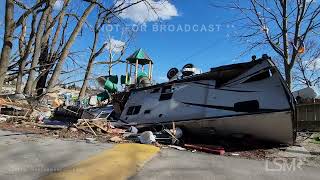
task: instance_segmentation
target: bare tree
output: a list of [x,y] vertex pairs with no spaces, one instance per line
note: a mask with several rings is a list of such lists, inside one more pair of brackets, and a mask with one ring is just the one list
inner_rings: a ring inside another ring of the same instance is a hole
[[[33,7],[29,8],[20,2],[15,0],[6,0],[5,24],[5,31],[3,41],[3,45],[1,53],[0,66],[0,91],[2,88],[5,77],[7,73],[8,67],[10,60],[11,53],[13,46],[13,38],[15,29],[21,25],[25,20],[25,18],[30,15],[29,14],[33,12],[42,6],[45,2],[45,0],[41,0],[36,3]],[[15,21],[14,20],[14,6],[15,4],[27,10]]]
[[32,92],[32,84],[34,80],[34,76],[36,75],[36,67],[38,64],[39,58],[41,54],[42,39],[45,28],[46,21],[49,14],[51,14],[52,7],[54,2],[51,0],[49,0],[49,1],[46,5],[44,12],[42,14],[40,19],[38,23],[37,30],[35,37],[34,49],[33,56],[29,73],[28,79],[26,85],[24,89],[24,93],[30,95]]
[[259,46],[262,47],[270,47],[277,55],[281,57],[284,69],[286,81],[289,87],[291,88],[292,80],[292,70],[297,60],[303,52],[303,42],[309,39],[316,38],[316,34],[320,27],[320,23],[319,19],[320,15],[320,5],[314,0],[269,0],[271,1],[263,0],[256,0],[242,1],[236,0],[231,3],[223,4],[214,3],[213,7],[225,8],[229,10],[236,10],[237,19],[236,17],[233,23],[238,23],[239,31],[237,35],[241,40],[249,40],[250,44],[249,49],[253,49]]
[[[47,78],[49,74],[50,70],[53,66],[56,59],[58,55],[58,53],[55,48],[58,40],[61,28],[65,15],[65,10],[67,9],[70,0],[64,0],[63,8],[61,9],[56,17],[52,19],[52,15],[50,13],[47,19],[46,28],[45,32],[43,36],[42,41],[41,54],[39,58],[39,74],[38,76],[32,84],[32,89],[36,89],[38,96],[42,94],[44,89],[46,86]],[[54,33],[52,39],[52,41],[50,41],[50,37],[53,27],[53,23],[54,25],[56,21],[58,21],[55,32]],[[67,18],[66,23],[69,22]],[[61,34],[64,35],[65,33]]]
[[[60,74],[66,73],[63,69],[66,65],[65,61],[70,58],[70,50],[79,33],[83,30],[83,26],[86,22],[89,15],[97,6],[100,9],[101,15],[95,17],[98,23],[95,32],[96,34],[93,39],[93,42],[97,42],[99,38],[98,36],[99,32],[104,25],[111,22],[108,20],[115,19],[120,20],[119,14],[130,7],[143,2],[148,5],[147,0],[128,1],[116,0],[111,3],[100,0],[82,0],[88,3],[81,14],[72,12],[71,8],[67,9],[68,5],[71,0],[65,0],[63,5],[59,12],[53,10],[56,0],[38,0],[29,7],[30,4],[16,0],[6,0],[6,11],[4,41],[1,54],[0,67],[0,89],[6,76],[8,81],[17,79],[16,89],[16,93],[22,93],[22,80],[25,75],[29,75],[24,90],[24,94],[33,95],[36,89],[38,95],[43,93],[44,87],[50,92],[54,86],[58,84]],[[104,53],[107,45],[105,41],[104,43],[93,44],[90,54],[89,62],[86,68],[86,76],[84,85],[86,88],[95,58]],[[18,12],[14,12],[15,6],[23,10],[23,12],[20,16],[16,16]],[[69,17],[75,18],[76,21],[75,26],[69,22]],[[17,51],[12,53],[13,46],[17,46]],[[14,31],[21,26],[18,32]],[[16,45],[14,39],[18,40]],[[18,17],[15,22],[14,17]],[[79,1],[71,1],[76,3]],[[33,21],[29,24],[29,20]]]
[[313,41],[311,41],[306,43],[306,52],[302,55],[298,57],[297,62],[293,69],[293,87],[302,87],[319,86],[320,84],[320,47],[317,42]]
[[[100,31],[101,31],[103,26],[108,22],[110,22],[113,17],[103,16],[103,13],[99,13],[98,18],[94,26],[93,31],[93,37],[94,35],[92,46],[90,49],[90,55],[89,59],[85,73],[85,75],[81,88],[79,95],[79,98],[82,99],[85,95],[88,85],[89,80],[92,79],[90,76],[94,65],[108,64],[108,74],[112,76],[112,74],[111,70],[113,66],[123,61],[121,60],[124,54],[124,53],[128,46],[127,46],[132,39],[134,34],[130,31],[129,31],[124,28],[122,32],[121,39],[119,40],[115,40],[110,36],[109,32],[105,32],[103,33],[108,35],[108,40],[103,42],[100,46],[101,47],[97,49],[97,44],[99,36]],[[108,57],[108,61],[99,62],[95,63],[96,58],[103,54],[103,53]],[[118,55],[116,61],[114,58],[116,54]],[[121,41],[126,38],[125,42]],[[114,41],[118,41],[117,45]],[[110,18],[111,19],[106,19],[106,18]],[[103,17],[105,18],[100,18]]]
[[137,4],[147,1],[145,0],[139,0],[131,2],[127,1],[117,0],[119,1],[114,1],[112,5],[111,5],[107,3],[104,4],[94,0],[83,0],[89,2],[90,4],[87,8],[82,16],[79,20],[75,28],[65,46],[62,51],[61,55],[56,65],[50,80],[48,84],[48,91],[51,91],[54,86],[57,85],[58,80],[62,70],[63,65],[65,61],[68,56],[69,50],[74,41],[76,36],[79,32],[83,24],[87,17],[94,7],[96,5],[101,9],[104,14],[101,18],[107,20],[113,18],[118,18],[118,15],[126,9]]
[[[123,44],[118,46],[111,43],[113,43],[111,38],[110,37],[108,42],[107,40],[96,53],[93,53],[93,50],[90,56],[86,70],[85,76],[83,82],[79,95],[80,99],[84,97],[85,95],[88,84],[88,82],[91,78],[90,77],[93,66],[96,65],[107,64],[108,66],[108,75],[112,75],[112,74],[111,70],[114,65],[125,62],[121,60],[124,54],[124,53],[128,46],[129,41],[132,39],[132,35],[128,32],[129,34],[128,39]],[[107,61],[100,62],[94,63],[95,59],[106,49],[108,50],[106,54],[107,55],[109,60]],[[115,61],[113,58],[115,55],[116,52],[118,55],[117,59]],[[121,49],[119,54],[118,50]]]
[[31,31],[30,33],[28,42],[25,48],[23,48],[23,44],[25,44],[20,41],[23,41],[25,34],[26,26],[25,19],[24,22],[22,25],[22,29],[21,34],[19,41],[20,42],[21,42],[19,45],[20,53],[20,59],[18,63],[19,65],[17,80],[16,85],[16,93],[18,94],[22,93],[22,79],[25,73],[25,68],[27,63],[27,59],[31,51],[31,48],[34,41],[35,32],[36,24],[36,13],[33,13],[31,25]]
[[50,92],[57,82],[60,74],[61,73],[64,62],[65,61],[67,57],[71,47],[74,42],[76,37],[80,31],[83,25],[91,11],[94,9],[95,5],[95,3],[90,3],[88,7],[85,10],[83,14],[76,25],[76,26],[72,32],[70,37],[66,43],[62,51],[59,59],[56,65],[50,80],[47,89],[48,87],[48,91]]
[[9,64],[10,56],[13,44],[12,42],[13,38],[14,26],[14,21],[13,17],[14,13],[14,1],[12,0],[6,0],[6,4],[5,21],[5,30],[2,50],[1,54],[0,67],[0,89],[1,91],[2,87],[7,71],[8,66]]
[[102,19],[101,20],[101,16],[104,14],[101,12],[99,12],[94,26],[93,33],[94,31],[92,47],[90,49],[90,55],[86,70],[84,79],[79,95],[79,99],[83,98],[85,95],[90,74],[91,74],[92,68],[94,61],[104,50],[107,44],[108,43],[103,43],[101,47],[97,50],[97,45],[100,31],[104,24],[106,24],[107,20],[106,18]]

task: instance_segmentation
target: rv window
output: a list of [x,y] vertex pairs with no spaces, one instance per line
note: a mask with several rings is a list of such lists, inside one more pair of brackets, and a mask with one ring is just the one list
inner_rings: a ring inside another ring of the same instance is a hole
[[259,102],[256,100],[250,100],[252,101],[248,101],[238,102],[234,104],[234,110],[237,112],[258,112],[259,110]]
[[151,110],[146,110],[145,109],[144,114],[150,114]]
[[129,107],[126,115],[135,115],[139,113],[141,108],[141,106],[132,106],[130,107]]
[[127,115],[132,115],[133,112],[135,107],[133,106],[132,106],[128,108],[126,116]]
[[251,77],[242,83],[255,82],[253,81],[258,81],[271,77],[271,73],[268,69],[267,71],[265,71]]
[[135,115],[139,113],[141,108],[141,106],[135,106],[135,107],[134,111],[132,115]]

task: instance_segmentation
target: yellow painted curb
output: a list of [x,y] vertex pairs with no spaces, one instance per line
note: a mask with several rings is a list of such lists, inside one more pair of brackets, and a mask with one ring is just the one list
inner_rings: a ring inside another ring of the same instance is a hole
[[137,144],[118,144],[112,148],[103,152],[93,156],[61,171],[56,173],[51,174],[42,178],[45,180],[97,180],[101,179],[106,180],[123,180],[135,174],[143,164],[153,157],[160,149],[154,146],[149,145]]

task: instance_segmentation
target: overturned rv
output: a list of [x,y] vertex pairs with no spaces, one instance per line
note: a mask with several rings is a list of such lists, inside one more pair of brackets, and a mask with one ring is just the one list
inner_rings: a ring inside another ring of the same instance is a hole
[[296,129],[295,110],[295,101],[291,93],[275,65],[269,57],[265,55],[261,58],[250,62],[229,65],[213,68],[208,72],[194,75],[190,74],[182,76],[168,82],[147,87],[135,88],[121,94],[117,94],[114,102],[115,108],[120,117],[120,119],[128,123],[136,123],[138,127],[153,126],[158,124],[169,125],[173,122],[178,126],[190,133],[213,133],[219,135],[229,135],[238,134],[249,135],[259,139],[292,144],[295,140]]

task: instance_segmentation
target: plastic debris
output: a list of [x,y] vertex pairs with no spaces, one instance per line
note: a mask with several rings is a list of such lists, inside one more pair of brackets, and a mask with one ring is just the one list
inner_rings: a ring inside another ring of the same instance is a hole
[[89,100],[89,105],[94,106],[96,106],[98,103],[97,96],[91,96]]
[[4,122],[8,119],[4,117],[0,117],[0,122]]
[[95,138],[85,138],[86,142],[86,143],[90,143],[94,144],[96,140]]
[[179,147],[181,146],[171,145],[167,145],[170,147],[181,151],[185,151],[186,149],[187,148]]
[[130,126],[128,130],[129,131],[132,133],[137,134],[138,133],[138,129],[136,127],[132,126]]
[[142,144],[151,144],[155,142],[156,142],[156,138],[151,131],[146,131],[142,133],[141,132],[140,136],[138,136],[139,139]]

